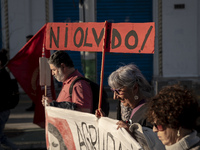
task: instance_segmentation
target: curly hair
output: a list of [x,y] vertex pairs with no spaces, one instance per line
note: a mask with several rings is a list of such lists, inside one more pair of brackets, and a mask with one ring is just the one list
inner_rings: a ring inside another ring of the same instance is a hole
[[188,129],[192,129],[194,128],[196,124],[196,120],[198,116],[198,103],[196,99],[196,98],[192,92],[186,89],[184,89],[179,85],[175,85],[171,86],[167,86],[160,91],[155,97],[154,96],[150,102],[149,100],[148,108],[147,117],[150,122],[152,122],[156,121],[156,123],[164,126],[170,128],[177,129],[181,127]]

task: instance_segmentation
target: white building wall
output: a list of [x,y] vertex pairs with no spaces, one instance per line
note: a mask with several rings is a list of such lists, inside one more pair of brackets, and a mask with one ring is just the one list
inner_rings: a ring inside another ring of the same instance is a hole
[[[163,1],[163,77],[195,77],[199,76],[198,71],[199,68],[197,67],[199,62],[198,61],[198,47],[197,38],[199,33],[198,32],[198,0],[190,0],[192,1],[184,0],[175,0],[171,1],[166,0],[168,1]],[[174,6],[176,4],[185,4],[185,8],[183,9],[175,9]]]
[[[153,18],[155,22],[156,27],[155,46],[154,62],[153,80],[153,84],[155,91],[155,95],[163,86],[176,84],[180,84],[187,88],[195,90],[196,94],[200,97],[199,91],[200,89],[200,42],[200,1],[198,0],[153,0]],[[184,9],[175,9],[175,5],[184,5]],[[162,3],[162,10],[159,14],[160,5]],[[159,17],[163,25],[160,26]],[[160,57],[159,48],[162,52]],[[159,42],[162,41],[162,44]],[[159,31],[161,28],[161,32]]]
[[[200,71],[199,64],[199,51],[200,47],[199,42],[199,27],[200,29],[199,22],[200,18],[199,17],[199,12],[200,4],[199,0],[162,0],[162,62],[163,76],[161,76],[165,78],[172,77],[200,77],[199,69]],[[158,66],[158,47],[156,44],[156,52],[154,56],[154,77],[159,76],[158,71],[159,67]],[[186,5],[184,9],[175,9],[174,6],[176,4],[182,4]],[[157,24],[158,22],[156,13],[158,8],[154,7],[154,19]],[[158,6],[158,0],[154,1],[154,6]],[[157,35],[155,40],[158,40]]]
[[[16,54],[26,43],[26,36],[31,34],[33,35],[37,33],[45,24],[46,23],[45,4],[45,0],[8,0],[8,5],[9,33],[9,42],[10,58],[11,58],[16,55]],[[1,4],[2,32],[3,36],[2,47],[6,49],[5,42],[5,28],[6,30],[5,23],[5,15],[4,11],[5,5],[4,0],[1,0]],[[52,0],[49,0],[49,22],[53,22],[52,4]]]

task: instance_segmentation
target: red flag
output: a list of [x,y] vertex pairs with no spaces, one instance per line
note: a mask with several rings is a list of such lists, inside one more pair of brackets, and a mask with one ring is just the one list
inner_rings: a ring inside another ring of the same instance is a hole
[[[42,50],[44,37],[46,29],[46,25],[44,25],[34,36],[31,40],[29,40],[23,48],[11,59],[7,65],[7,66],[15,77],[20,85],[26,93],[35,104],[35,109],[33,122],[43,128],[45,127],[45,117],[44,108],[41,102],[42,96],[43,94],[44,96],[44,87],[41,87],[39,83],[39,59],[42,55]],[[51,87],[49,87],[48,96],[52,96],[53,99],[55,99],[55,91],[53,82],[53,78],[52,77]],[[50,51],[45,50],[45,55],[48,59],[50,56]]]

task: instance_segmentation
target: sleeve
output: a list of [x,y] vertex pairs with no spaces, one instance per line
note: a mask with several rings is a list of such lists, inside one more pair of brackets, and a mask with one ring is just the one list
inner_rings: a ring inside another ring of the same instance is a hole
[[2,71],[0,75],[0,88],[1,102],[0,111],[3,111],[9,109],[9,106],[8,105],[10,101],[12,95],[11,84],[11,79],[9,73],[5,71]]
[[76,108],[76,104],[75,103],[67,102],[58,102],[54,101],[50,103],[50,106],[52,106],[60,108],[68,109],[75,110]]
[[3,100],[7,99],[11,94],[11,79],[8,73],[8,72],[5,71],[1,73],[0,78],[1,76],[0,83],[0,93]]

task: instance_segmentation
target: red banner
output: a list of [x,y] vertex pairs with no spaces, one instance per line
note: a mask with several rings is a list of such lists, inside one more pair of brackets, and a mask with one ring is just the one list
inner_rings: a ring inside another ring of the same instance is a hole
[[[46,34],[46,50],[64,50],[83,51],[98,52],[102,52],[103,47],[104,35],[104,29],[105,23],[89,22],[85,23],[47,23]],[[105,38],[106,43],[109,43],[109,49],[106,50],[106,52],[129,53],[154,53],[155,29],[155,25],[153,21],[149,23],[109,23],[109,28],[106,30],[112,30],[107,32],[106,39]]]
[[[33,122],[41,127],[44,127],[45,123],[44,125],[45,119],[44,108],[41,103],[42,95],[44,95],[44,87],[39,86],[39,59],[42,55],[42,49],[46,26],[45,24],[32,39],[28,41],[24,47],[10,60],[7,66],[15,77],[20,85],[26,93],[31,99],[34,102],[35,106],[35,111],[34,118]],[[49,87],[48,95],[53,97],[55,100],[55,94],[54,85],[52,81],[51,87]],[[50,57],[50,51],[45,50],[46,58]],[[52,80],[53,82],[53,77]]]

